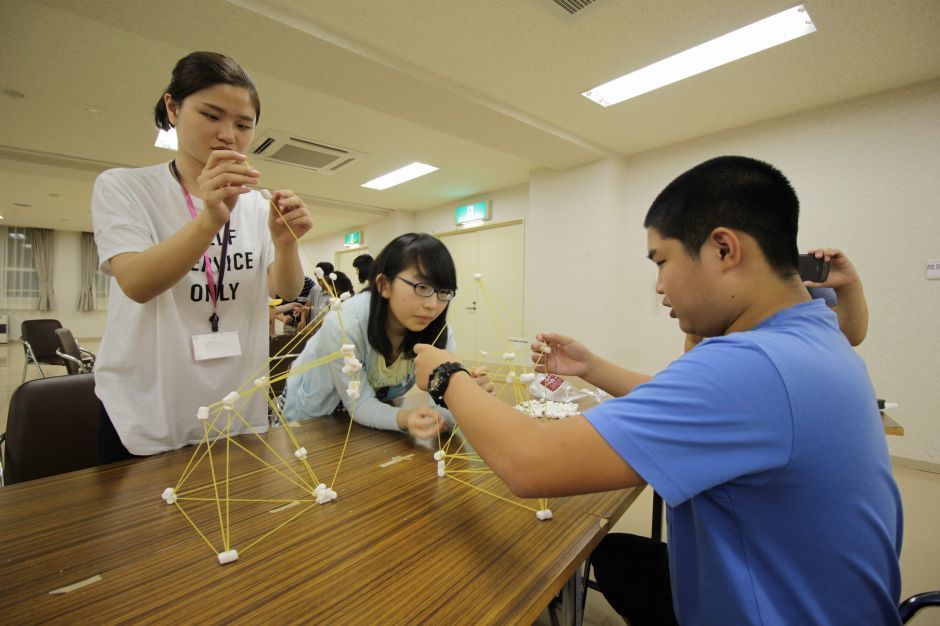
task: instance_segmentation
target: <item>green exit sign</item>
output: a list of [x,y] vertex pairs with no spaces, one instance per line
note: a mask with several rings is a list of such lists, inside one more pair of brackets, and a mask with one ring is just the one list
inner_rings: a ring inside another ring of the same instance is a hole
[[456,224],[460,225],[478,221],[487,220],[490,218],[490,210],[489,201],[481,201],[476,203],[456,208],[455,217]]
[[345,234],[344,243],[344,247],[353,247],[361,245],[362,241],[361,235],[361,231],[356,231],[349,233]]

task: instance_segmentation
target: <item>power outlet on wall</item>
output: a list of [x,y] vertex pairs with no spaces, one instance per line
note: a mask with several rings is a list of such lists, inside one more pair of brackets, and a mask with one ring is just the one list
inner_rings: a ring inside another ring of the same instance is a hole
[[930,280],[935,280],[940,279],[940,260],[928,260],[926,263],[926,278]]

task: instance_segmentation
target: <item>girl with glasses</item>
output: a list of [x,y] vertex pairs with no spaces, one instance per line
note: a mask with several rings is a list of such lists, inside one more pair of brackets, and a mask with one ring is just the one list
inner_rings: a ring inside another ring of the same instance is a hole
[[[397,237],[384,248],[372,264],[368,289],[342,303],[342,329],[336,312],[331,312],[325,317],[321,328],[307,343],[293,367],[298,370],[306,363],[339,351],[344,343],[354,343],[356,356],[362,363],[360,398],[350,399],[347,390],[351,377],[342,371],[344,363],[339,359],[288,378],[284,411],[285,419],[296,421],[332,414],[342,405],[359,423],[374,428],[409,432],[418,441],[433,439],[452,422],[448,412],[430,404],[413,408],[399,408],[392,405],[414,386],[414,344],[427,343],[452,351],[456,348],[453,335],[446,323],[447,308],[456,291],[456,271],[449,250],[432,235],[411,233]],[[475,381],[488,390],[493,390],[488,376],[478,376]]]

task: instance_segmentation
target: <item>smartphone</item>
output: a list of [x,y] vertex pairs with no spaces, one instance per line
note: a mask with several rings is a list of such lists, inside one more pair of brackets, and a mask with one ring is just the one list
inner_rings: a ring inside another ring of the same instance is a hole
[[828,276],[830,268],[830,262],[823,259],[818,259],[812,254],[799,254],[799,274],[802,281],[811,281],[820,283],[825,281]]

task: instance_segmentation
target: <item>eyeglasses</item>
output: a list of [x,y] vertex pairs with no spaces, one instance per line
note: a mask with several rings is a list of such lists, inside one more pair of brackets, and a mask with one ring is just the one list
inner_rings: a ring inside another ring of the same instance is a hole
[[425,298],[430,297],[436,293],[439,300],[443,302],[448,302],[454,298],[456,294],[456,290],[452,289],[437,289],[426,283],[415,283],[403,278],[400,275],[395,277],[413,287],[415,294]]

